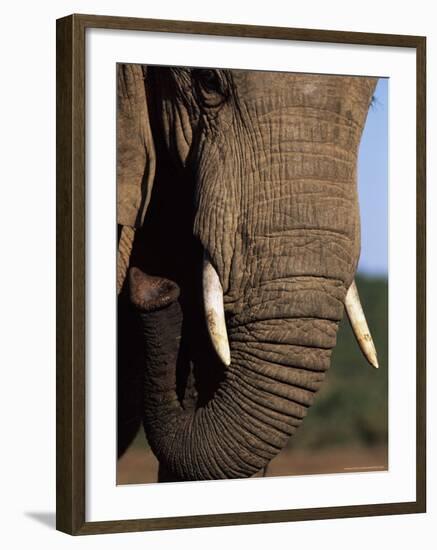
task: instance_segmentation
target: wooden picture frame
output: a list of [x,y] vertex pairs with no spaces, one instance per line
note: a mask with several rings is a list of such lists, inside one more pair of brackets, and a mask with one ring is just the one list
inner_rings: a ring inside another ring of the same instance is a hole
[[[57,529],[73,535],[280,522],[415,513],[426,511],[426,302],[426,236],[425,232],[426,212],[426,41],[425,37],[271,27],[86,15],[73,15],[57,20],[57,314]],[[85,171],[86,161],[85,132],[85,33],[89,28],[162,33],[178,33],[227,37],[234,37],[404,48],[416,50],[416,163],[417,233],[416,252],[417,302],[416,349],[416,499],[411,501],[331,507],[183,516],[90,522],[86,520],[86,473],[85,462],[86,400],[85,389],[86,357],[85,353],[86,281],[85,261],[86,255],[85,211],[86,203]]]

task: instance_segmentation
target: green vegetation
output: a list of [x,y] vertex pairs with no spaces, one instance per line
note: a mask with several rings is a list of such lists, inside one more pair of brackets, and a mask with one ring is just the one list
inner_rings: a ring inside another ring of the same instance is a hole
[[377,278],[357,277],[356,281],[362,302],[377,351],[380,368],[376,370],[368,364],[362,355],[351,329],[346,314],[338,331],[337,345],[332,355],[332,362],[324,383],[302,426],[291,439],[289,446],[295,449],[300,448],[314,449],[341,446],[364,446],[383,445],[387,442],[388,428],[388,286],[386,278]]

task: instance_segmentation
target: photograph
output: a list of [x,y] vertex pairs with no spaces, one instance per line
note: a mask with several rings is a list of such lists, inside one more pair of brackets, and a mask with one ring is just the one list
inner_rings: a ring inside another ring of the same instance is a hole
[[424,513],[426,507],[426,41],[424,36],[303,28],[76,14],[57,19],[57,345],[56,416],[57,530],[74,535],[211,527]]
[[5,549],[83,550],[108,549],[270,550],[271,546],[355,550],[428,550],[426,541],[436,539],[437,501],[432,490],[437,450],[436,426],[437,400],[432,399],[437,327],[437,247],[431,237],[437,234],[434,146],[437,122],[432,102],[437,86],[437,28],[430,3],[418,0],[408,10],[391,0],[345,9],[345,1],[288,2],[108,1],[33,3],[20,1],[5,3],[2,34],[4,56],[1,125],[5,130],[2,188],[4,259],[2,305],[3,394],[2,537]]
[[117,455],[114,459],[117,485],[388,471],[389,349],[388,287],[389,283],[388,155],[389,77],[125,63],[117,63],[114,96],[116,109],[117,263],[115,272],[117,295],[117,418],[107,429],[116,431]]

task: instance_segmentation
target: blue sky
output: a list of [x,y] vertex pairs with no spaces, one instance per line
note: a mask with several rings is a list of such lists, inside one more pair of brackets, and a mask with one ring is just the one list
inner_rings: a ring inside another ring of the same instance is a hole
[[388,79],[380,78],[374,94],[375,98],[374,104],[370,107],[360,146],[358,165],[358,183],[361,217],[361,253],[358,272],[369,275],[387,275],[388,271]]

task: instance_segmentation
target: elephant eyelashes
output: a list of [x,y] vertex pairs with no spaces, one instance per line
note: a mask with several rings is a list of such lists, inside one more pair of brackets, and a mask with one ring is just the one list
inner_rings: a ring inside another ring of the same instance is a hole
[[198,93],[200,102],[203,107],[215,108],[221,106],[227,97],[226,83],[224,79],[217,70],[210,69],[196,69],[192,71],[193,80]]

